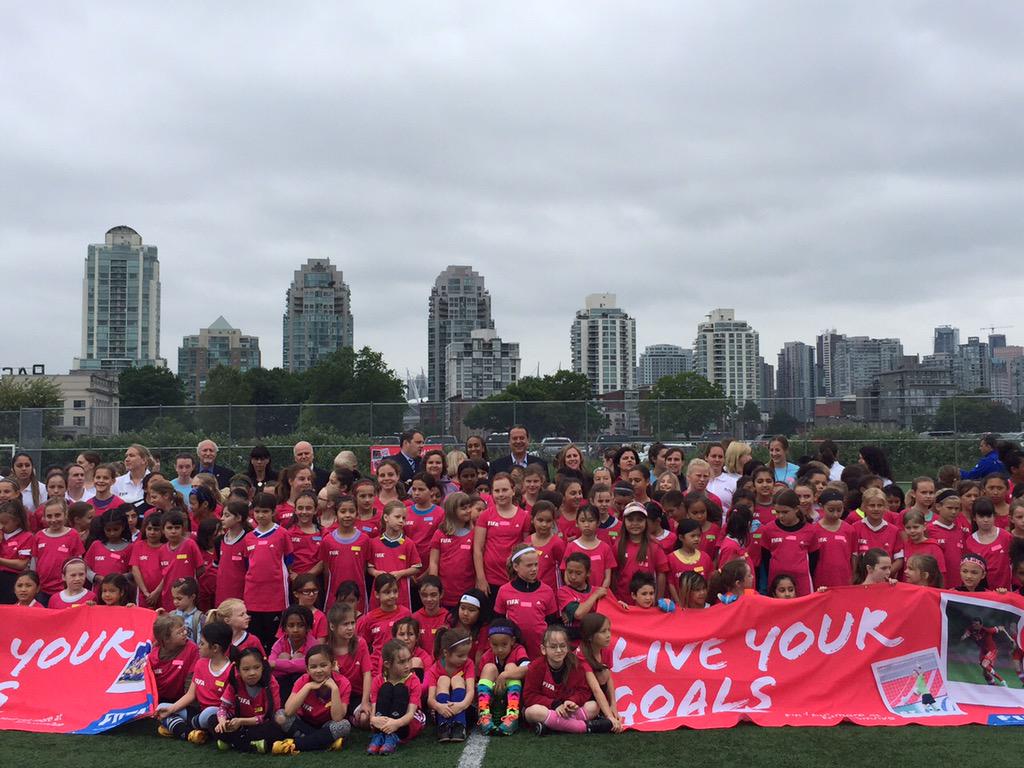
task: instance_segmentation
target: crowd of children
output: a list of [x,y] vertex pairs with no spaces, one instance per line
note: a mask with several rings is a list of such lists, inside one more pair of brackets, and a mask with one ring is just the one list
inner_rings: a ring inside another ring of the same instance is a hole
[[600,605],[610,599],[631,610],[692,611],[734,602],[752,589],[784,600],[846,585],[892,582],[973,592],[1022,590],[1024,571],[1024,488],[998,469],[976,481],[918,476],[907,495],[864,462],[844,468],[813,458],[790,465],[776,438],[769,466],[758,463],[742,443],[715,445],[685,468],[680,449],[653,449],[646,466],[632,448],[619,449],[605,466],[587,474],[575,445],[562,450],[553,483],[538,462],[491,475],[485,459],[458,457],[445,476],[445,456],[402,483],[403,468],[393,459],[381,462],[374,479],[337,471],[318,492],[311,469],[297,463],[256,487],[247,475],[235,475],[224,489],[211,474],[194,476],[187,500],[156,472],[144,476],[142,502],[126,503],[111,493],[119,468],[95,462],[77,501],[68,502],[69,473],[52,473],[30,507],[17,479],[0,480],[0,602],[30,607],[139,606],[154,610],[152,667],[159,689],[159,733],[199,744],[213,740],[219,748],[280,754],[341,748],[352,727],[371,731],[370,754],[388,755],[432,722],[438,742],[463,742],[471,728],[506,737],[527,723],[537,732],[620,732],[611,671],[611,626]]

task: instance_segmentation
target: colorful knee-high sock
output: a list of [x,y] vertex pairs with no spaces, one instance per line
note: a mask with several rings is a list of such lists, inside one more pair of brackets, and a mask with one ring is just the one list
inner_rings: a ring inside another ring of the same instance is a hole
[[507,707],[506,714],[518,718],[520,713],[520,704],[522,688],[522,681],[515,680],[508,683],[507,688]]
[[487,680],[480,680],[477,685],[477,695],[478,709],[480,716],[487,716],[489,719],[491,715],[491,703],[494,685],[493,681]]

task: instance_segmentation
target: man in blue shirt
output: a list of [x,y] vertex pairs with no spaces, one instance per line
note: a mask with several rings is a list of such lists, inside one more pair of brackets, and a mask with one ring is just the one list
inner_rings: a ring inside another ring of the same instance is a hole
[[1007,473],[1006,467],[1000,459],[997,451],[998,435],[987,433],[980,439],[979,450],[982,457],[971,470],[961,470],[961,479],[980,480],[993,473]]

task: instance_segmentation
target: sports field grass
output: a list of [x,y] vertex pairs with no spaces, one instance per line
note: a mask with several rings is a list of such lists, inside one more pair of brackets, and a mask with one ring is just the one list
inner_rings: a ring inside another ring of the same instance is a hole
[[[982,757],[986,768],[1020,767],[1022,730],[1011,727],[968,726],[951,728],[913,726],[870,728],[849,725],[815,728],[762,728],[743,724],[733,729],[592,736],[553,735],[539,738],[530,733],[489,741],[482,768],[600,768],[617,764],[659,768],[698,765],[702,768],[771,766],[775,768],[848,768],[910,765],[945,766]],[[109,768],[174,765],[253,766],[255,761],[287,762],[303,766],[343,765],[357,767],[396,763],[406,768],[457,766],[462,751],[459,745],[436,745],[429,730],[389,759],[365,755],[368,735],[362,732],[351,739],[342,753],[311,753],[286,758],[221,752],[211,745],[200,747],[157,737],[152,721],[133,724],[100,736],[65,736],[2,732],[0,738],[5,765],[38,768]]]

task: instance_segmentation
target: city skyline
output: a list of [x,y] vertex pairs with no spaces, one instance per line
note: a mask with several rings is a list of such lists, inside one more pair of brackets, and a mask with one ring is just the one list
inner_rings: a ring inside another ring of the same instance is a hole
[[[1024,325],[1015,323],[1022,170],[1012,151],[1024,86],[1005,76],[1024,55],[1010,31],[1024,24],[1023,8],[894,7],[890,4],[749,6],[742,11],[711,5],[590,6],[572,3],[530,10],[483,6],[468,12],[347,6],[305,15],[255,7],[241,29],[229,8],[184,9],[170,17],[145,6],[14,7],[0,38],[9,54],[9,120],[0,125],[0,163],[7,181],[0,224],[0,264],[19,281],[7,309],[26,321],[0,339],[0,363],[62,371],[80,351],[81,249],[108,226],[127,223],[160,248],[163,308],[160,342],[164,355],[217,313],[264,341],[264,365],[280,366],[280,301],[293,269],[310,258],[329,258],[351,286],[356,345],[379,350],[400,376],[425,368],[426,327],[421,318],[427,285],[447,264],[468,264],[489,279],[493,319],[502,337],[520,344],[523,373],[571,366],[564,330],[582,295],[611,291],[637,324],[637,350],[656,344],[692,345],[692,331],[712,307],[732,307],[759,332],[761,353],[770,365],[785,341],[811,342],[823,328],[876,338],[901,336],[905,353],[929,353],[934,326],[948,323],[984,339],[983,325],[1007,326],[1008,344],[1024,338]],[[135,30],[112,46],[98,32],[116,27]],[[100,107],[102,94],[118,93],[117,105]],[[281,40],[302,41],[298,57]]]

